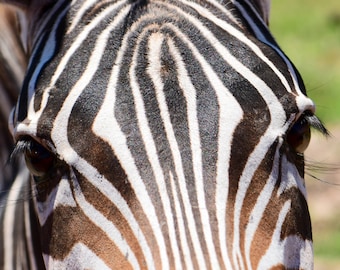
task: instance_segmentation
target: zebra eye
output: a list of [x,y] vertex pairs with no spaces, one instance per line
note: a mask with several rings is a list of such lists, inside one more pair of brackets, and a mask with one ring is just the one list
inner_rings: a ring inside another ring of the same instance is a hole
[[298,153],[303,153],[307,148],[311,139],[310,124],[306,118],[304,114],[294,123],[294,124],[289,131],[287,137],[287,141],[290,146]]
[[28,144],[24,152],[26,164],[28,168],[33,175],[37,177],[42,177],[54,166],[55,162],[55,155],[49,151],[47,149],[37,142],[33,140],[30,140],[30,141],[26,143]]

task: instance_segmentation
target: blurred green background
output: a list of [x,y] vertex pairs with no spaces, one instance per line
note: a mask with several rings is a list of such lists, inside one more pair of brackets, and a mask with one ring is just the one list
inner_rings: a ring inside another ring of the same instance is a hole
[[270,28],[276,39],[282,48],[298,68],[305,82],[309,97],[313,98],[317,106],[317,114],[325,123],[334,123],[340,121],[340,0],[329,0],[325,1],[315,0],[272,0],[272,9],[270,21]]
[[[315,101],[317,108],[317,114],[329,129],[333,136],[331,139],[327,140],[318,136],[310,148],[313,148],[305,155],[319,162],[331,163],[340,168],[340,34],[340,0],[334,0],[322,1],[318,0],[272,0],[270,24],[271,31],[281,47],[297,67],[303,77],[307,90],[308,95]],[[308,199],[313,223],[313,232],[316,261],[315,269],[335,270],[340,268],[340,187],[322,183],[310,177],[306,177],[307,187],[309,195]],[[340,185],[340,170],[333,170],[330,174],[315,173],[322,179]]]

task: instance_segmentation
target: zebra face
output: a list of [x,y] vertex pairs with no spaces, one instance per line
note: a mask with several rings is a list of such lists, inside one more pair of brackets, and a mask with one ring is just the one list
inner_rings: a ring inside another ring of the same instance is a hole
[[23,88],[14,115],[14,135],[25,155],[26,162],[32,174],[32,188],[35,194],[35,208],[40,226],[41,251],[47,269],[77,268],[116,269],[222,268],[237,269],[312,268],[312,235],[303,176],[303,152],[308,143],[310,122],[316,121],[313,102],[307,97],[299,74],[274,41],[255,6],[249,1],[231,1],[224,5],[213,1],[155,1],[123,1],[75,1],[71,3],[59,1],[52,6],[36,28],[37,35]]

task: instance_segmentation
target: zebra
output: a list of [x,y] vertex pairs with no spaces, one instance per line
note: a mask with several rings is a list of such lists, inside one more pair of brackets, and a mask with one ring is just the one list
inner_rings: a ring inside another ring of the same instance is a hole
[[[15,143],[13,158],[22,154],[31,175],[22,166],[18,171],[1,210],[0,252],[2,269],[313,269],[312,231],[306,196],[303,153],[309,144],[311,127],[327,134],[321,122],[315,115],[315,104],[307,96],[303,81],[297,70],[275,41],[268,29],[270,1],[264,0],[171,0],[79,0],[37,1],[7,0],[3,2],[18,6],[21,11],[19,19],[22,47],[29,58],[18,101],[9,118],[9,124]],[[29,196],[21,202],[22,195],[29,192]]]

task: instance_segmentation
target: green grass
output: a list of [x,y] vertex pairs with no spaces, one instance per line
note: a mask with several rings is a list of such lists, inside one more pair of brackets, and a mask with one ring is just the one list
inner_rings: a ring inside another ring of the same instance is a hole
[[337,213],[332,218],[326,219],[320,219],[316,220],[313,224],[313,229],[314,249],[316,257],[321,259],[324,261],[328,261],[337,262],[338,266],[336,269],[340,269],[339,267],[340,259],[340,221]]
[[326,233],[320,235],[316,235],[314,241],[314,249],[316,256],[324,258],[330,260],[338,260],[340,255],[340,231],[338,230],[331,230]]
[[335,265],[327,269],[340,269],[340,222],[339,217],[335,215],[333,219],[329,220],[319,220],[313,223],[313,237],[314,251],[316,260],[321,260],[325,262],[327,261],[331,262]]
[[313,0],[273,0],[270,26],[272,32],[280,45],[297,67],[304,79],[308,94],[315,102],[317,106],[317,115],[327,124],[340,122],[340,7],[339,0],[329,0],[325,1]]

